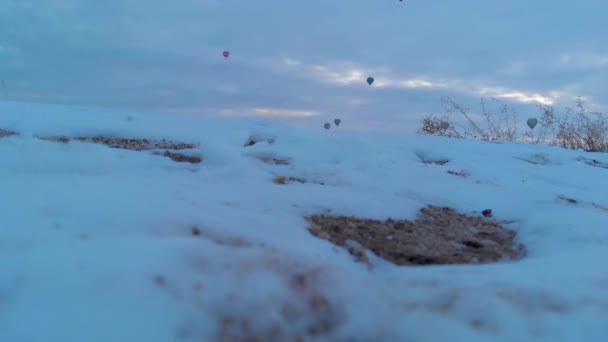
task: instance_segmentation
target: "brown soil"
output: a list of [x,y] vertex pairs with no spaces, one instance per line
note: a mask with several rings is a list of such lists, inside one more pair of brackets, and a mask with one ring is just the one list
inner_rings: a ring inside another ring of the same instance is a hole
[[340,216],[315,215],[307,218],[310,225],[309,231],[315,236],[327,240],[346,249],[360,261],[367,262],[366,250],[370,250],[379,257],[398,265],[468,264],[497,262],[503,259],[516,261],[525,255],[525,247],[520,244],[514,247],[513,242],[516,233],[503,227],[497,222],[459,213],[451,208],[429,206],[421,209],[420,217],[413,221],[389,219],[383,222],[375,220]]
[[288,183],[289,182],[297,182],[303,184],[307,182],[303,179],[292,177],[278,176],[273,179],[273,182],[276,184],[284,185]]
[[180,143],[162,139],[163,140],[142,139],[114,138],[102,136],[90,137],[80,137],[72,138],[65,136],[58,137],[38,137],[39,139],[49,141],[67,144],[74,140],[84,142],[91,142],[105,145],[114,148],[141,151],[164,149],[164,153],[156,152],[152,154],[165,156],[176,162],[186,162],[194,164],[200,164],[203,160],[201,157],[172,152],[168,150],[178,150],[193,149],[197,145],[190,143]]
[[163,139],[161,140],[145,139],[135,138],[131,139],[127,138],[115,138],[102,136],[88,137],[79,137],[71,138],[64,136],[59,137],[39,137],[39,139],[64,143],[68,143],[73,140],[87,142],[99,143],[114,148],[133,150],[139,151],[160,149],[171,150],[177,150],[192,149],[198,147],[194,144],[190,143],[179,143]]
[[165,151],[162,155],[169,158],[174,161],[177,162],[186,162],[194,164],[197,164],[202,162],[202,158],[198,156],[189,156],[184,154],[171,152],[169,151]]

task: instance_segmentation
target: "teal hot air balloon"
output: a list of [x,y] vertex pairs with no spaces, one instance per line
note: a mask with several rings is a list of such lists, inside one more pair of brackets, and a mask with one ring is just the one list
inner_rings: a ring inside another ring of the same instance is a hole
[[329,128],[330,130],[331,125],[329,123],[325,123],[323,127],[328,130]]
[[374,81],[374,78],[372,77],[368,77],[367,80],[368,85],[369,85],[371,86]]
[[535,129],[533,128],[537,125],[538,121],[536,118],[529,118],[527,121],[527,125],[528,125],[530,129]]
[[337,118],[335,119],[334,120],[334,124],[337,126],[339,126],[340,122],[341,124],[341,119]]

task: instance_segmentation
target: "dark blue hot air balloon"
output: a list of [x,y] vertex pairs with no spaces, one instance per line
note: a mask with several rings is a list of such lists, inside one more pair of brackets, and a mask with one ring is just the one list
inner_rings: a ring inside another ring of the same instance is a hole
[[330,129],[331,125],[329,123],[325,123],[324,126],[325,129]]
[[367,78],[367,82],[369,86],[370,85],[371,86],[374,81],[374,78],[370,76],[370,77]]
[[341,122],[342,121],[338,118],[337,118],[335,120],[334,118],[334,123],[336,126],[340,126],[339,125]]
[[536,118],[529,118],[527,121],[527,125],[532,129],[537,125],[538,121]]

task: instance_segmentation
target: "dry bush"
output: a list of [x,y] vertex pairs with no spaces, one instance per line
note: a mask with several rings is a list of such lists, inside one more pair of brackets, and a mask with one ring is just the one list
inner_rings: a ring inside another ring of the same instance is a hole
[[564,148],[577,149],[582,149],[588,152],[608,152],[608,119],[600,112],[588,112],[584,106],[584,101],[579,97],[576,102],[576,108],[566,107],[564,115],[556,120],[557,128],[553,143],[554,144]]
[[[482,98],[480,103],[481,109],[481,114],[486,124],[482,126],[475,121],[469,113],[469,109],[449,98],[441,98],[441,105],[445,108],[446,114],[442,116],[438,116],[431,114],[424,117],[422,121],[422,126],[417,132],[421,134],[441,136],[457,138],[469,138],[478,139],[486,141],[511,141],[515,140],[516,134],[516,118],[514,110],[510,109],[507,104],[502,103],[498,99],[490,98],[493,102],[497,103],[499,107],[499,112],[497,116],[490,112],[486,99]],[[467,124],[463,127],[458,128],[453,122],[452,117],[455,114],[461,114],[466,120]]]
[[[444,136],[452,138],[465,138],[459,132],[454,129],[454,125],[446,115],[439,117],[433,114],[424,116],[422,123],[422,127],[417,131],[420,134],[429,135]],[[444,123],[449,123],[447,128]]]
[[590,152],[608,152],[608,119],[600,112],[590,112],[585,109],[584,102],[580,96],[576,102],[576,108],[566,107],[564,113],[556,115],[554,107],[546,105],[539,106],[541,113],[539,123],[538,135],[534,135],[534,129],[524,133],[526,140],[535,143],[548,143],[559,146],[563,148],[576,149],[581,149]]
[[[608,118],[600,112],[595,111],[591,112],[586,110],[583,99],[579,97],[576,102],[576,108],[566,107],[564,113],[557,115],[554,106],[546,105],[539,105],[540,115],[537,126],[523,134],[524,140],[533,143],[545,143],[571,149],[580,149],[590,152],[608,152]],[[517,119],[514,111],[496,99],[491,100],[498,103],[499,115],[493,115],[488,108],[487,101],[482,97],[481,102],[481,114],[485,121],[483,126],[478,124],[469,113],[469,109],[449,98],[441,98],[442,106],[446,107],[446,114],[442,116],[431,114],[424,116],[421,128],[416,132],[420,134],[460,138],[470,138],[488,141],[518,141],[516,133]],[[466,124],[463,128],[456,126],[451,119],[454,114],[461,114],[466,120]]]

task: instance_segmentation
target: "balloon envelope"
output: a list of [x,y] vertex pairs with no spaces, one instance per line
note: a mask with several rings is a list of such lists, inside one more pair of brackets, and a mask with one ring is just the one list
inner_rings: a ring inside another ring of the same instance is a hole
[[374,82],[374,78],[372,77],[368,77],[367,79],[367,83],[370,85]]
[[224,58],[226,58],[226,59],[230,56],[230,52],[228,51],[224,51],[223,54]]
[[527,121],[527,125],[532,129],[537,125],[538,121],[536,118],[529,118]]
[[324,126],[325,129],[330,129],[331,125],[329,123],[325,123]]
[[341,121],[339,118],[337,118],[334,120],[334,124],[337,126],[339,126],[339,125]]

